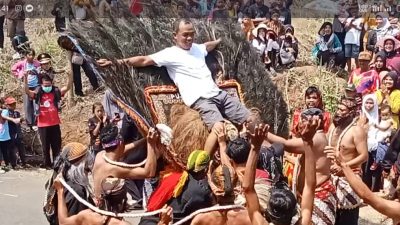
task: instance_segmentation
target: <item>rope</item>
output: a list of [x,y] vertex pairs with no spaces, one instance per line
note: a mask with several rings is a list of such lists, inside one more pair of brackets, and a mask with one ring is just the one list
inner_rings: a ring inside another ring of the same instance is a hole
[[140,213],[116,213],[103,210],[99,209],[80,197],[65,181],[63,178],[60,178],[60,182],[78,201],[86,206],[93,211],[99,214],[106,215],[104,216],[121,217],[135,218],[140,217],[153,216],[162,213],[166,211],[166,209],[161,209],[150,212]]
[[121,162],[117,162],[110,159],[105,155],[105,154],[104,152],[103,156],[102,156],[105,161],[110,164],[116,166],[127,168],[134,168],[143,166],[146,163],[146,159],[140,163],[136,164],[129,164]]
[[223,206],[215,205],[217,206],[207,207],[209,208],[200,209],[190,214],[189,216],[185,217],[179,221],[173,224],[174,225],[180,225],[186,222],[194,217],[199,214],[214,211],[226,210],[237,209],[246,209],[242,206],[238,205],[231,205]]

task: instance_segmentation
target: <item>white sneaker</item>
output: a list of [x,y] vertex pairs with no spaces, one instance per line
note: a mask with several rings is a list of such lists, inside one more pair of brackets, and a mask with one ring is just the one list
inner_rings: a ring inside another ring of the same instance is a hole
[[32,126],[32,128],[35,132],[38,131],[38,127],[36,126]]

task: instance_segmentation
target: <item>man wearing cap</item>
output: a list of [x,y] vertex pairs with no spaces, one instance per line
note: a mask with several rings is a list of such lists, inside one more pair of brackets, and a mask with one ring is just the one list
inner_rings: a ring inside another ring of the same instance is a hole
[[5,104],[7,108],[9,113],[8,117],[12,118],[13,119],[9,124],[9,128],[11,139],[11,143],[10,147],[18,150],[18,153],[22,166],[25,167],[27,166],[26,162],[24,145],[22,141],[22,134],[20,122],[24,119],[21,118],[20,112],[15,110],[16,108],[16,101],[13,97],[9,97],[5,99]]
[[[333,119],[333,122],[327,135],[328,139],[328,144],[325,148],[326,154],[333,151],[337,153],[340,151],[344,157],[344,163],[352,169],[359,177],[361,180],[362,164],[368,159],[367,140],[366,132],[362,127],[357,125],[356,120],[356,103],[354,99],[343,98],[339,103]],[[354,192],[345,178],[341,167],[335,163],[331,166],[332,180],[336,187],[337,202],[336,223],[338,225],[354,225],[358,224],[359,212],[359,208],[361,204],[361,199]]]
[[372,54],[368,51],[364,51],[360,53],[358,58],[359,62],[359,68],[356,68],[350,75],[348,83],[350,84],[354,84],[357,91],[357,93],[364,95],[373,93],[379,88],[380,84],[379,74],[374,70],[370,70],[369,65],[370,62],[372,58]]

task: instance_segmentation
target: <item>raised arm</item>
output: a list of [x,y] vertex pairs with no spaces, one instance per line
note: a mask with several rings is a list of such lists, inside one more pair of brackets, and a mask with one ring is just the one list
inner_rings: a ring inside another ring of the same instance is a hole
[[213,133],[214,131],[218,139],[219,148],[219,152],[221,160],[221,164],[223,165],[227,165],[232,166],[230,160],[229,156],[226,153],[227,146],[226,144],[225,135],[223,127],[217,127],[213,129]]
[[57,196],[58,204],[57,202],[58,212],[58,221],[60,225],[73,225],[82,224],[81,216],[75,215],[68,217],[68,211],[64,196],[64,189],[63,185],[59,182],[60,177],[57,177],[53,184],[57,191]]
[[295,138],[287,140],[283,138],[278,136],[271,133],[268,133],[268,141],[272,143],[280,143],[284,145],[285,149],[286,150],[291,153],[302,154],[304,153],[303,144],[303,142],[301,138]]
[[356,176],[349,166],[345,163],[341,163],[342,169],[349,183],[358,196],[363,199],[365,203],[371,206],[376,210],[381,213],[393,219],[397,219],[400,218],[400,202],[392,201],[381,198],[372,192],[370,190],[363,182],[363,181]]
[[146,143],[146,139],[144,138],[142,138],[142,139],[135,141],[126,145],[125,146],[124,152],[124,156],[131,151],[136,149],[141,146],[142,146]]
[[214,41],[205,42],[204,44],[206,47],[207,52],[209,52],[215,49],[217,45],[221,42],[221,38],[218,39]]
[[348,166],[352,167],[360,165],[366,161],[367,161],[368,157],[367,142],[367,138],[366,133],[362,128],[358,126],[354,126],[353,129],[356,129],[353,131],[354,135],[354,144],[355,144],[358,155],[358,156],[351,160],[347,162]]
[[24,88],[25,92],[30,98],[34,98],[36,94],[36,92],[34,91],[32,91],[29,89],[27,75],[29,74],[25,73],[24,76]]
[[116,174],[120,174],[121,178],[128,179],[141,179],[153,177],[155,176],[157,163],[155,151],[156,146],[159,141],[159,136],[158,131],[153,128],[149,131],[147,138],[147,154],[146,163],[144,167],[145,168],[140,167],[134,168],[126,168],[115,166],[113,169],[115,170]]
[[[117,63],[120,64],[125,64],[134,67],[144,67],[153,65],[157,65],[156,64],[149,56],[137,56],[128,58],[124,59],[121,59],[117,60]],[[113,64],[112,61],[105,59],[101,59],[96,62],[102,67],[106,67],[109,66]]]
[[301,138],[303,141],[303,146],[305,153],[305,183],[302,195],[301,208],[301,225],[310,225],[311,223],[315,192],[316,184],[316,171],[315,169],[316,165],[315,158],[313,150],[313,140],[317,129],[322,121],[322,120],[317,117],[319,116],[315,116],[305,122],[303,130],[301,132]]
[[251,149],[246,165],[245,169],[245,173],[242,186],[246,200],[246,206],[252,225],[269,224],[264,218],[260,211],[259,200],[254,188],[256,171],[259,153],[261,145],[265,137],[268,133],[268,125],[259,124],[261,125],[255,127],[254,134],[248,134],[251,138]]

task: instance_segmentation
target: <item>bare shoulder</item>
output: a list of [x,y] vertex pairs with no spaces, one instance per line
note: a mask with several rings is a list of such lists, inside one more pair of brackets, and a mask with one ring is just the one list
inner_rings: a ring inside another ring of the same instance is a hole
[[214,211],[212,212],[202,213],[197,215],[193,220],[192,219],[191,225],[217,225],[221,224],[222,225],[222,216],[220,212],[218,211]]
[[102,224],[104,219],[103,220],[103,216],[88,209],[81,211],[78,215],[78,220],[81,222],[76,224],[79,224],[85,225],[90,224]]
[[366,137],[366,132],[363,127],[356,125],[354,125],[349,132],[350,133],[352,134],[354,138],[362,138]]

